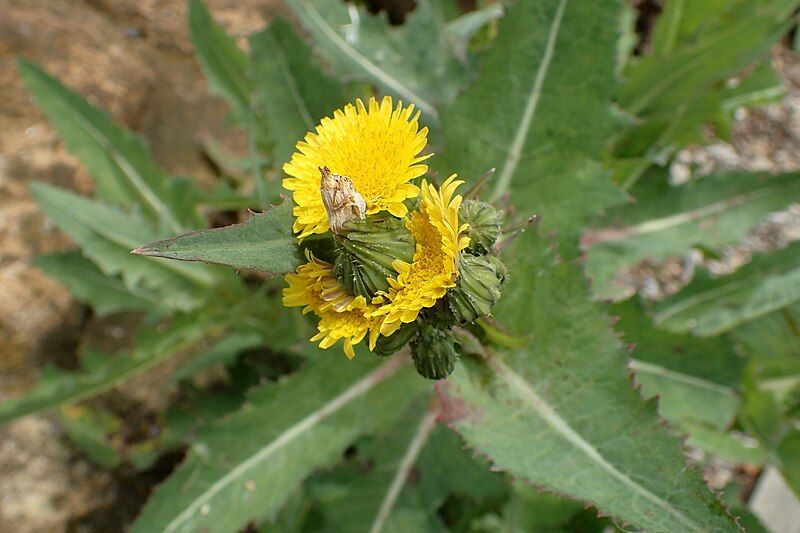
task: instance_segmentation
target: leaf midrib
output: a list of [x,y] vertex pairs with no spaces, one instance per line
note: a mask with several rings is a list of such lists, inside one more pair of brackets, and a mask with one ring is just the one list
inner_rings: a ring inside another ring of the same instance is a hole
[[164,528],[165,533],[176,531],[208,502],[229,485],[242,476],[252,468],[266,460],[276,452],[284,448],[301,435],[310,430],[330,416],[350,403],[368,392],[374,387],[400,370],[407,362],[405,358],[396,356],[374,370],[340,393],[329,402],[286,429],[272,441],[229,470],[227,474],[218,480],[195,499]]
[[496,356],[492,356],[486,362],[520,399],[531,407],[534,412],[554,431],[583,453],[588,458],[611,476],[655,505],[663,509],[689,530],[701,532],[705,530],[669,503],[639,484],[606,460],[594,446],[586,440],[561,417],[556,410],[537,394],[531,385],[521,376],[515,372]]
[[788,257],[787,259],[765,270],[737,281],[732,281],[716,287],[701,291],[667,306],[665,310],[655,313],[654,320],[660,324],[672,319],[675,315],[719,297],[727,296],[743,289],[760,285],[765,278],[781,275],[788,275],[799,269],[796,257]]
[[300,4],[316,25],[324,34],[338,49],[362,68],[385,85],[415,105],[434,120],[438,121],[438,112],[433,105],[372,62],[346,42],[341,37],[314,8],[307,0],[300,0]]
[[553,57],[558,35],[566,6],[568,0],[560,0],[557,10],[550,28],[542,60],[537,71],[518,127],[500,173],[492,197],[493,201],[499,199],[507,190],[510,185],[524,149],[541,96],[543,85]]

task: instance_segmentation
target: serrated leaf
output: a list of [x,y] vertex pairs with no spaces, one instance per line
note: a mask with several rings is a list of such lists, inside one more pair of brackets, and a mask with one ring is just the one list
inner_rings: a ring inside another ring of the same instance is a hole
[[295,237],[292,232],[292,202],[286,201],[260,214],[253,213],[245,222],[225,227],[195,232],[151,243],[134,250],[136,255],[164,258],[185,261],[198,261],[226,265],[236,268],[250,268],[265,271],[273,274],[293,271],[300,263],[300,254]]
[[321,118],[344,106],[345,100],[340,83],[326,74],[314,60],[308,47],[287,22],[276,18],[267,29],[250,37],[250,43],[257,104],[262,108],[270,123],[271,139],[274,146],[274,159],[279,165],[289,161],[298,141],[315,128]]
[[726,429],[736,416],[739,400],[738,390],[746,361],[736,353],[730,339],[723,337],[705,339],[689,336],[677,335],[657,329],[641,307],[631,299],[611,307],[610,312],[618,317],[617,330],[623,333],[624,340],[634,347],[628,367],[635,372],[635,381],[642,385],[641,393],[648,398],[659,396],[659,414],[684,428],[689,424],[706,424],[718,430]]
[[659,261],[700,246],[713,250],[738,241],[770,213],[784,208],[792,202],[800,200],[800,174],[790,173],[773,176],[757,173],[719,173],[672,188],[660,173],[641,183],[631,192],[637,199],[636,203],[612,209],[598,222],[605,227],[587,232],[583,237],[584,247],[588,252],[586,273],[594,279],[593,289],[598,299],[620,299],[630,294],[631,289],[615,279],[620,269],[644,259]]
[[405,359],[398,357],[377,364],[374,358],[360,358],[350,361],[320,353],[306,369],[275,384],[258,388],[240,411],[224,419],[196,438],[188,457],[167,482],[158,488],[134,525],[132,531],[193,531],[200,529],[219,531],[237,530],[250,521],[272,518],[295,488],[316,468],[334,462],[349,444],[361,434],[390,425],[402,412],[411,400],[426,385],[411,370]]
[[169,295],[161,300],[166,306],[175,309],[190,309],[199,305],[207,296],[207,289],[213,286],[218,280],[216,273],[201,265],[186,265],[168,262],[159,259],[131,257],[130,250],[142,243],[157,238],[158,232],[154,226],[137,214],[124,212],[110,205],[83,197],[68,191],[41,183],[32,183],[30,189],[39,206],[56,225],[81,247],[83,255],[93,261],[106,276],[120,275],[129,291],[134,294],[145,293],[152,297]]
[[734,531],[738,529],[703,481],[699,473],[686,465],[679,440],[666,429],[653,408],[640,400],[625,372],[625,354],[600,307],[588,298],[588,288],[577,266],[563,262],[530,232],[520,238],[518,253],[508,259],[510,273],[525,273],[510,279],[496,310],[497,320],[518,334],[524,332],[531,340],[528,347],[490,356],[484,367],[473,363],[456,368],[447,391],[453,402],[454,428],[477,450],[488,455],[497,467],[510,471],[514,476],[595,505],[599,510],[647,531]]
[[545,229],[568,233],[581,225],[586,216],[623,199],[604,172],[591,158],[597,156],[618,120],[611,111],[611,97],[615,86],[614,67],[616,33],[615,24],[608,24],[621,12],[617,2],[583,2],[564,0],[549,0],[540,2],[514,2],[499,25],[498,36],[482,59],[476,82],[443,112],[443,125],[446,141],[444,158],[448,171],[457,171],[464,179],[475,180],[491,168],[498,168],[492,183],[495,200],[508,192],[511,203],[524,215],[539,213]]
[[111,356],[89,351],[84,352],[82,357],[83,369],[73,372],[66,372],[50,367],[45,369],[39,382],[33,389],[18,397],[0,402],[0,424],[29,414],[48,410],[58,406],[73,404],[97,395],[112,388],[117,384],[133,376],[144,372],[204,338],[219,334],[223,326],[219,322],[212,325],[204,315],[190,314],[177,316],[171,326],[165,332],[157,332],[151,327],[143,327],[140,331],[137,345],[132,353],[119,356]]
[[444,30],[445,21],[429,0],[421,0],[402,26],[392,28],[383,17],[369,14],[364,8],[326,0],[285,0],[312,38],[316,41],[319,51],[333,66],[337,73],[348,78],[369,81],[379,85],[382,90],[416,106],[432,120],[438,119],[437,102],[452,100],[460,84],[466,80],[466,69],[456,59],[448,45]]
[[78,252],[58,252],[37,256],[34,262],[35,266],[41,269],[49,276],[54,278],[67,287],[75,298],[91,306],[95,312],[102,316],[123,311],[145,311],[158,309],[163,305],[158,299],[149,297],[145,294],[131,294],[120,278],[107,276],[93,263]]
[[714,278],[703,270],[697,272],[692,282],[681,291],[653,307],[653,319],[659,327],[678,333],[689,333],[700,336],[713,336],[729,330],[740,324],[766,315],[800,300],[800,243],[795,243],[782,250],[758,254],[746,265],[733,274]]
[[73,152],[86,164],[97,186],[97,194],[103,199],[126,206],[140,206],[163,226],[177,232],[185,229],[193,217],[192,213],[182,213],[175,206],[180,203],[180,191],[176,190],[165,171],[153,161],[143,140],[131,132],[114,124],[104,111],[89,104],[83,97],[67,88],[36,65],[23,59],[18,59],[18,68],[29,90],[60,134],[69,149]]

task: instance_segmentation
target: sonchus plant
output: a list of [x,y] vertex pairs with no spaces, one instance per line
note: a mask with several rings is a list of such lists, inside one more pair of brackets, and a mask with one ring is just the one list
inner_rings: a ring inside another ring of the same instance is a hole
[[[453,371],[458,355],[458,344],[452,328],[472,325],[480,318],[490,315],[505,275],[505,268],[495,252],[501,232],[502,213],[476,198],[465,200],[456,191],[464,183],[452,175],[438,187],[422,177],[429,168],[423,163],[433,155],[426,151],[428,129],[419,125],[420,113],[387,96],[379,102],[372,97],[366,106],[360,99],[322,119],[313,132],[308,132],[284,167],[283,187],[292,192],[294,223],[298,250],[305,260],[294,272],[286,274],[283,304],[316,316],[318,333],[310,339],[326,350],[340,342],[347,357],[355,358],[355,346],[365,341],[370,352],[387,357],[409,344],[416,370],[427,379],[443,379]],[[164,244],[156,243],[135,250],[137,254],[171,257]],[[221,236],[216,244],[224,248],[227,240]]]
[[[81,346],[81,371],[45,370],[40,386],[0,404],[0,422],[47,410],[55,412],[69,437],[96,462],[112,469],[125,463],[144,470],[169,451],[186,450],[181,464],[152,494],[131,532],[260,531],[604,531],[614,527],[659,532],[734,532],[751,523],[734,481],[716,496],[684,453],[687,442],[709,457],[723,457],[750,473],[772,463],[799,494],[797,324],[800,320],[800,244],[760,255],[733,275],[712,277],[701,270],[685,289],[657,303],[627,299],[635,289],[623,276],[644,260],[660,260],[695,249],[712,253],[737,242],[768,214],[800,200],[797,175],[721,174],[672,186],[666,165],[684,145],[705,140],[702,131],[727,136],[733,108],[781,93],[767,51],[796,24],[797,0],[664,1],[652,34],[638,47],[631,2],[562,0],[477,2],[484,8],[463,14],[452,0],[420,0],[400,27],[339,0],[283,0],[301,29],[280,18],[248,39],[248,53],[216,23],[200,0],[190,0],[189,21],[193,44],[211,91],[229,104],[232,121],[249,135],[249,154],[231,157],[210,141],[205,150],[221,175],[212,189],[170,175],[149,156],[145,142],[31,63],[20,61],[20,72],[38,104],[96,181],[92,199],[42,183],[30,187],[41,208],[80,250],[43,256],[36,263],[100,316],[126,312],[139,325],[132,349],[105,355]],[[146,413],[157,422],[132,445],[120,416],[92,398],[169,360],[182,400],[167,412]],[[536,231],[522,232],[534,212],[542,217]],[[213,229],[212,222],[232,218],[245,222]],[[537,493],[534,486],[571,499]]]

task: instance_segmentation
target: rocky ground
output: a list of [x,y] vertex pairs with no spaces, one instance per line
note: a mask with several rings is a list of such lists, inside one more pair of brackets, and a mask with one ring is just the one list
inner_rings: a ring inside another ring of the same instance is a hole
[[[35,179],[88,193],[92,183],[76,159],[70,155],[26,93],[14,65],[14,57],[21,55],[36,62],[110,113],[115,120],[143,134],[151,144],[156,160],[171,172],[209,181],[213,174],[199,148],[198,137],[207,134],[228,140],[234,148],[244,140],[224,128],[225,105],[208,95],[187,35],[186,0],[0,0],[0,245],[0,398],[15,394],[35,382],[44,364],[74,367],[76,348],[87,334],[118,338],[123,330],[118,324],[94,321],[84,307],[72,300],[67,291],[30,264],[35,254],[69,247],[69,242],[40,214],[26,188]],[[0,531],[35,532],[118,530],[141,503],[150,480],[109,473],[94,466],[66,442],[57,424],[49,417],[33,416],[0,428]],[[776,53],[775,61],[786,78],[790,95],[782,102],[764,110],[743,112],[738,120],[732,145],[717,144],[682,154],[680,164],[703,163],[712,166],[782,170],[800,168],[800,66],[787,54]],[[278,0],[206,0],[213,13],[232,35],[242,37],[257,29],[282,9]],[[168,399],[169,389],[143,382],[128,386],[114,393],[156,406]],[[800,234],[800,207],[793,207],[773,221]],[[685,270],[679,265],[671,275],[685,278]],[[660,283],[656,269],[648,276]]]

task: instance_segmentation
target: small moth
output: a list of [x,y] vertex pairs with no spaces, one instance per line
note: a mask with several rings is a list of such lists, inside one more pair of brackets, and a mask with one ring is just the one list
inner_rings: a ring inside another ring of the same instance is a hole
[[320,166],[319,170],[321,175],[320,190],[322,199],[328,215],[330,229],[335,234],[341,233],[346,222],[356,219],[365,219],[366,203],[363,198],[355,189],[352,181],[349,177],[332,173],[327,166]]

